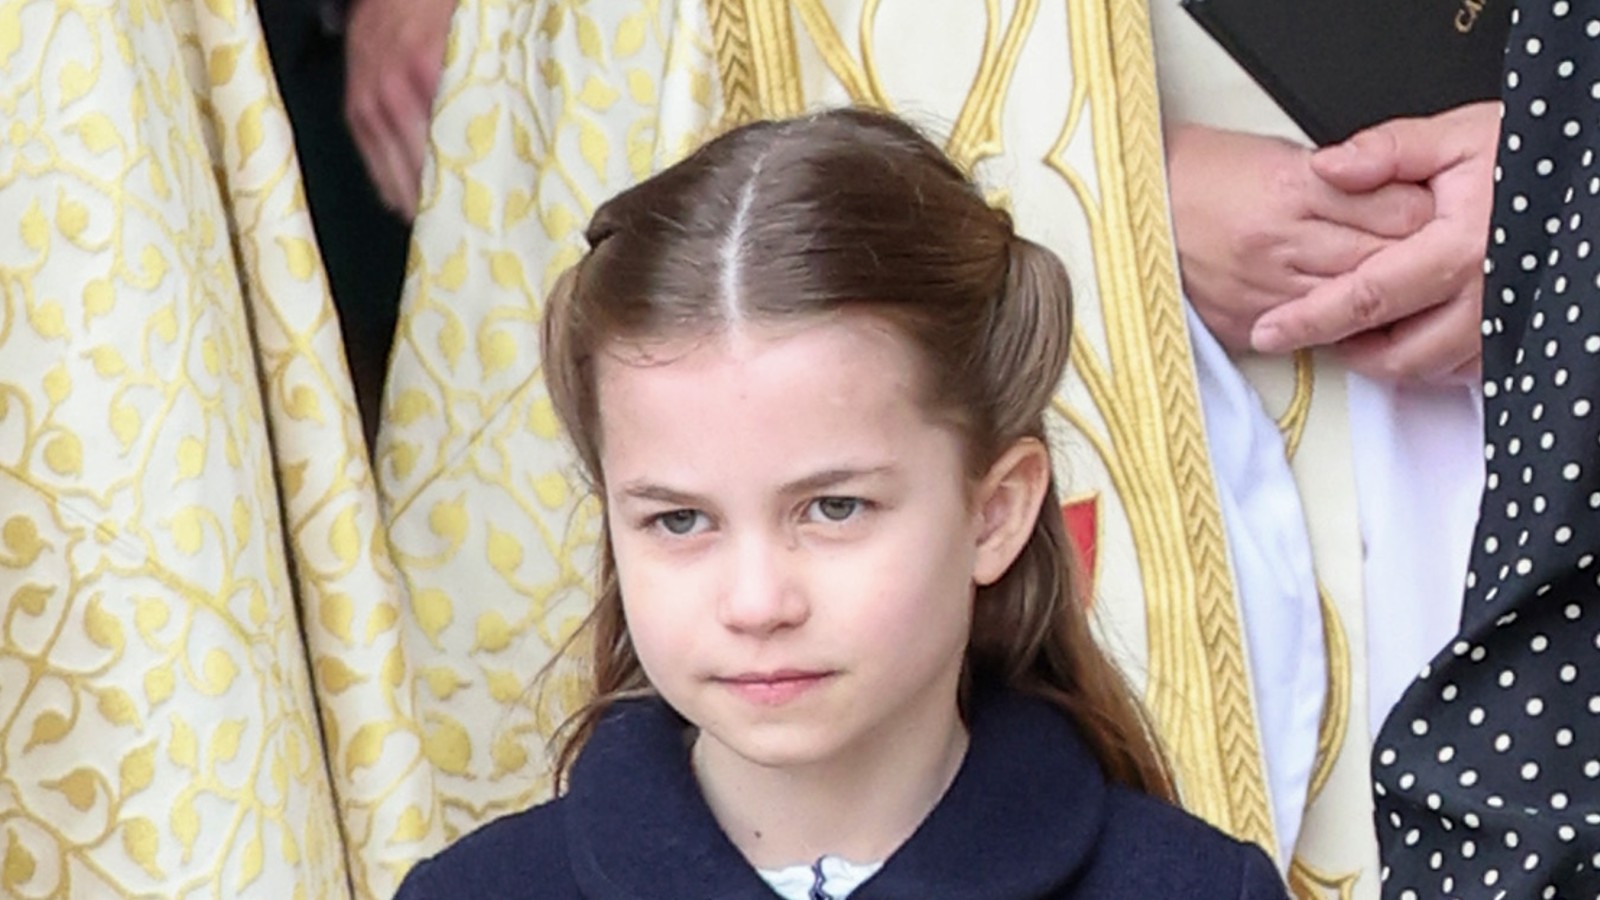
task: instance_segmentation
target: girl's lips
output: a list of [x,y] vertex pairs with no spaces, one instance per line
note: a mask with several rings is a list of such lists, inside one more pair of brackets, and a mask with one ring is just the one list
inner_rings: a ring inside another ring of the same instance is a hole
[[768,673],[746,673],[717,681],[745,701],[765,706],[777,706],[791,702],[814,690],[831,678],[833,673],[829,672],[780,671]]

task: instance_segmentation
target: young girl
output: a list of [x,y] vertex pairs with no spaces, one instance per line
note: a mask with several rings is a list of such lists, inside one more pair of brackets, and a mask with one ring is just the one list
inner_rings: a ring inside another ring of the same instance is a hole
[[587,232],[590,252],[555,288],[544,323],[545,372],[554,402],[604,506],[606,523],[593,628],[595,699],[579,714],[558,764],[565,796],[483,828],[409,874],[399,897],[877,900],[881,898],[1279,898],[1287,895],[1268,857],[1183,813],[1135,698],[1090,636],[1058,507],[1042,416],[1066,365],[1072,314],[1068,281],[1057,257],[1019,235],[940,151],[909,126],[880,113],[847,110],[738,128],[599,208]]

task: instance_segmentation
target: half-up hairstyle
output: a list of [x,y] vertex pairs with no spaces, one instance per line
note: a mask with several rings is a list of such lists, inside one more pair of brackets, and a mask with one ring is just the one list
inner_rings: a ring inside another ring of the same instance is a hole
[[[777,324],[853,311],[873,315],[898,330],[920,362],[923,407],[963,435],[969,477],[977,480],[1018,439],[1046,440],[1045,413],[1067,363],[1072,317],[1071,288],[1061,261],[1049,250],[1016,234],[1008,214],[991,208],[965,174],[917,130],[888,114],[843,108],[792,120],[758,122],[727,132],[682,161],[601,205],[586,231],[590,251],[557,281],[544,315],[543,366],[554,406],[599,497],[605,496],[594,360],[611,342],[706,336],[746,323]],[[1074,553],[1068,543],[1053,477],[1033,531],[1018,559],[996,583],[977,589],[963,683],[984,677],[1051,701],[1074,719],[1111,780],[1172,800],[1173,780],[1136,697],[1092,637]],[[628,635],[611,548],[602,536],[595,607],[585,627],[593,655],[593,700],[570,721],[557,762],[558,784],[609,704],[651,690]]]

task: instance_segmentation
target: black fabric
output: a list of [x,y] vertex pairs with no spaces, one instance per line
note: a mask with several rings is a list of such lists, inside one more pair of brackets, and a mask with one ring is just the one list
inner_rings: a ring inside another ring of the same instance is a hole
[[1600,898],[1600,562],[1600,320],[1600,164],[1600,1],[1535,0],[1517,5],[1506,58],[1502,122],[1485,294],[1486,488],[1471,561],[1459,638],[1434,658],[1385,722],[1374,752],[1376,811],[1386,898]]
[[[953,784],[921,827],[850,900],[1019,900],[1023,898],[1287,898],[1285,889],[1270,861],[1258,848],[1234,841],[1171,805],[1108,784],[1070,722],[1053,707],[1015,694],[991,692],[975,705],[968,753]],[[689,762],[683,722],[660,701],[634,701],[611,711],[581,754],[565,798],[489,824],[410,873],[397,900],[456,897],[702,900],[772,900],[776,895],[723,834],[698,790]]]
[[260,14],[279,87],[292,125],[308,203],[335,304],[369,449],[375,437],[382,392],[397,321],[409,242],[409,225],[386,209],[368,176],[344,118],[345,55],[339,17],[343,4],[326,0],[263,0]]

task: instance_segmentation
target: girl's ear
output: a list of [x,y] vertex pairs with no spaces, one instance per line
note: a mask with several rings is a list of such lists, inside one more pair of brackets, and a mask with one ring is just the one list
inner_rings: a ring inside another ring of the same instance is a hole
[[979,515],[979,532],[973,579],[980,586],[991,585],[1002,577],[1022,551],[1032,533],[1050,482],[1051,471],[1048,451],[1041,441],[1031,436],[1019,440],[1000,456],[979,484],[975,507]]

